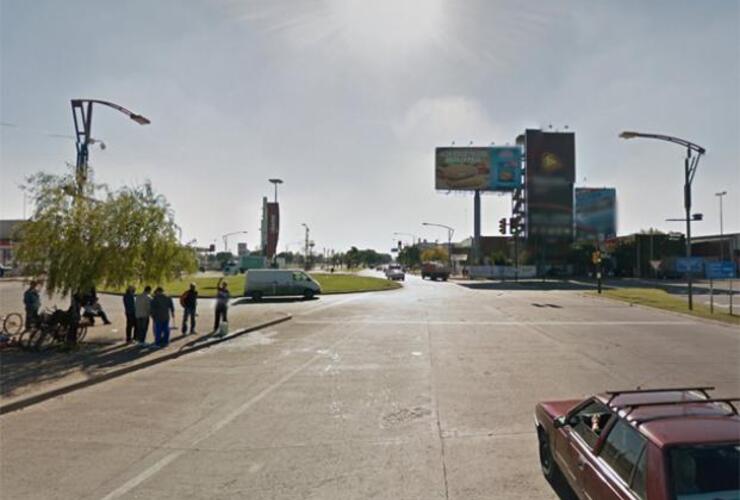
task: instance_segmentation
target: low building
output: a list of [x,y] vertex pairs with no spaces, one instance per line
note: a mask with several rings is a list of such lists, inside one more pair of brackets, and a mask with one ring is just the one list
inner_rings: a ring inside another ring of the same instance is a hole
[[22,219],[5,219],[0,221],[0,264],[9,267],[13,267],[14,261],[14,247],[17,242],[14,238],[14,234],[18,226],[25,221]]

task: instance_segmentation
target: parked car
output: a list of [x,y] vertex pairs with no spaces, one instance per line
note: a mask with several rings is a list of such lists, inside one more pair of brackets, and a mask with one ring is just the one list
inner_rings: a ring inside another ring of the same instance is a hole
[[3,277],[10,273],[12,270],[12,268],[4,265],[5,264],[0,264],[0,277]]
[[539,403],[535,410],[535,421],[539,444],[541,470],[546,478],[556,484],[566,481],[578,498],[603,500],[622,499],[658,500],[677,499],[740,499],[740,417],[734,403],[738,398],[713,398],[708,394],[714,387],[686,387],[678,388],[611,391],[582,400],[549,401]]
[[385,273],[387,279],[405,281],[405,273],[403,269],[400,265],[396,264],[391,264],[386,268]]
[[302,270],[260,269],[252,269],[247,271],[244,293],[245,296],[258,300],[264,297],[279,296],[302,296],[309,299],[321,293],[321,287],[316,281]]

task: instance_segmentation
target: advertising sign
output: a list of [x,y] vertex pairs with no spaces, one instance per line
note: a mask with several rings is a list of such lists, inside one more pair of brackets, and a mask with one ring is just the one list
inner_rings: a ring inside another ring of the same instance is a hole
[[693,273],[701,273],[703,269],[703,257],[683,257],[676,259],[676,271],[682,273],[690,272]]
[[265,250],[265,255],[268,259],[272,259],[275,255],[277,250],[279,234],[279,204],[276,202],[267,202],[267,244]]
[[489,147],[471,147],[465,148],[443,147],[436,148],[435,159],[435,188],[439,190],[485,190],[489,187],[491,166]]
[[435,188],[439,190],[453,190],[510,191],[521,187],[522,169],[521,161],[522,153],[520,147],[451,147],[437,148],[435,155]]
[[491,172],[489,185],[489,189],[496,191],[504,191],[517,189],[521,188],[522,182],[522,150],[518,147],[507,147],[494,147],[490,148],[490,156]]
[[719,261],[715,262],[705,262],[705,277],[708,279],[734,279],[736,275],[735,263],[731,261]]
[[616,190],[612,188],[575,188],[575,211],[576,241],[604,241],[616,237]]
[[573,184],[575,176],[575,138],[573,133],[555,133],[529,129],[525,134],[527,163],[526,174],[527,224],[528,236],[549,241],[573,241]]

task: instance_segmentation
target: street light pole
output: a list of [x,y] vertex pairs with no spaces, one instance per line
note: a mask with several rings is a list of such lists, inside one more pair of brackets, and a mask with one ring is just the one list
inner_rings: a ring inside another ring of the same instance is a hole
[[454,228],[443,224],[423,222],[422,225],[426,226],[430,226],[439,227],[446,229],[448,234],[448,265],[451,271],[452,268],[451,247],[451,241],[454,234]]
[[[692,253],[691,244],[691,206],[692,202],[691,195],[691,187],[697,168],[699,160],[706,151],[703,147],[689,141],[675,137],[660,134],[642,133],[631,131],[624,131],[619,136],[624,139],[639,138],[655,139],[678,144],[686,148],[686,156],[684,160],[684,200],[686,227],[686,254],[687,262],[688,304],[689,310],[693,310],[693,296],[692,281],[691,258]],[[691,154],[696,152],[696,156]]]
[[109,107],[121,112],[140,125],[150,124],[150,120],[143,116],[135,113],[117,104],[107,101],[92,99],[72,99],[71,102],[76,135],[76,147],[77,151],[76,170],[77,196],[84,196],[84,187],[86,183],[88,175],[88,169],[89,145],[95,141],[91,136],[92,128],[92,116],[93,104],[97,104]]
[[412,246],[416,244],[419,239],[416,235],[412,233],[400,232],[394,232],[393,235],[396,236],[402,235],[406,236],[410,236],[412,239]]
[[224,252],[228,252],[227,239],[229,236],[239,234],[248,234],[248,231],[244,230],[245,231],[237,231],[224,234],[222,237],[224,244]]
[[723,198],[727,193],[727,191],[723,191],[714,194],[719,198],[719,205],[720,211],[719,209],[720,229],[720,253],[721,261],[725,260],[724,259],[724,253],[723,220]]
[[305,262],[304,264],[305,270],[309,270],[309,240],[310,230],[307,224],[306,223],[302,223],[302,225],[305,229]]
[[267,180],[271,183],[274,184],[274,200],[276,204],[278,200],[278,185],[283,183],[283,180],[282,180],[278,178],[272,178]]

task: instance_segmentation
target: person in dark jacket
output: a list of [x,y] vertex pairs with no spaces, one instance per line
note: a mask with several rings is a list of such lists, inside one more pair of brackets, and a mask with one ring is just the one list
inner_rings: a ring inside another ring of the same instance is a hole
[[126,342],[129,343],[134,339],[134,334],[136,326],[135,296],[135,286],[128,286],[123,297],[123,301],[126,319],[125,333],[126,337]]
[[111,324],[99,301],[95,288],[93,287],[88,294],[83,296],[83,310],[84,308],[83,316],[94,326],[94,317],[100,317],[103,321],[105,325]]
[[24,293],[23,298],[26,316],[25,321],[25,328],[28,330],[38,321],[39,311],[41,305],[40,296],[38,289],[38,282],[34,280],[30,282],[29,287]]
[[155,345],[158,347],[165,347],[169,344],[170,324],[170,317],[175,321],[175,314],[174,305],[172,299],[164,293],[162,286],[156,288],[151,303],[151,315],[153,320],[154,326]]
[[190,325],[189,334],[195,334],[196,318],[196,312],[198,296],[197,288],[195,283],[191,283],[188,290],[181,296],[181,304],[184,310],[183,313],[182,327],[181,331],[185,336],[188,332],[187,323],[190,317]]
[[216,300],[216,304],[214,324],[214,331],[218,332],[221,321],[228,322],[227,315],[230,297],[226,281],[220,280],[217,286],[218,290]]

